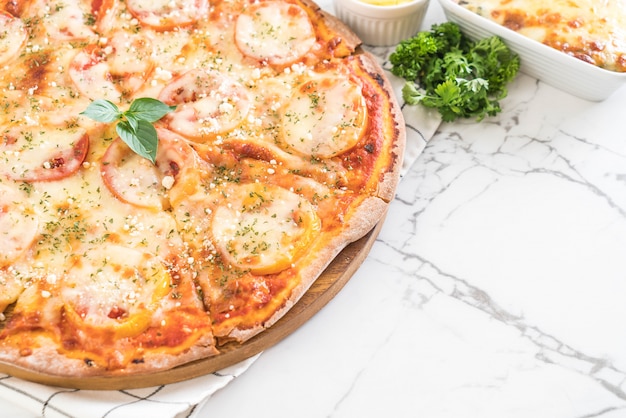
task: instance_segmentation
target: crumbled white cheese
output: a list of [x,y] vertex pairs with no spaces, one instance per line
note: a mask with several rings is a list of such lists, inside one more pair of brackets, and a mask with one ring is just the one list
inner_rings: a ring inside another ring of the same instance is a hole
[[169,190],[173,187],[175,180],[175,179],[173,176],[169,175],[165,176],[164,176],[161,182],[162,186],[166,189]]

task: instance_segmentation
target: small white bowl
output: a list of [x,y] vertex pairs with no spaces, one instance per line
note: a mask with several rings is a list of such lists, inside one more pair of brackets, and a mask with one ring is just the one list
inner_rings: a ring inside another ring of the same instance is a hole
[[361,40],[364,44],[374,46],[391,46],[415,35],[419,30],[425,15],[429,0],[412,0],[395,5],[376,5],[357,0],[335,0],[334,4],[337,17],[349,26]]
[[617,72],[606,70],[578,59],[511,30],[477,14],[459,5],[454,0],[439,0],[447,19],[458,24],[464,34],[475,41],[495,35],[498,36],[507,44],[510,49],[519,55],[521,64],[520,71],[564,91],[584,99],[592,101],[601,101],[607,98],[626,83],[626,73]]

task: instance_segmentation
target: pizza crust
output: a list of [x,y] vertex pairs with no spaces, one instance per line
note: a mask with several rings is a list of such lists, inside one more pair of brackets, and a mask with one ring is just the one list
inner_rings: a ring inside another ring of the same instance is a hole
[[377,197],[387,202],[393,200],[399,180],[406,146],[406,126],[400,106],[395,96],[392,85],[374,56],[368,52],[363,52],[359,56],[363,66],[376,79],[387,96],[386,98],[390,104],[388,109],[388,113],[384,114],[393,122],[385,125],[389,130],[387,139],[390,144],[389,151],[391,160],[387,168],[383,174],[378,186]]
[[148,352],[141,361],[129,363],[127,367],[111,371],[80,359],[70,358],[59,353],[56,342],[46,337],[40,337],[33,341],[38,347],[32,354],[25,356],[21,354],[19,350],[13,347],[1,347],[0,358],[0,363],[5,362],[9,368],[7,372],[12,373],[11,367],[16,367],[24,370],[16,370],[17,374],[29,373],[28,377],[40,380],[49,377],[84,378],[102,376],[115,377],[154,373],[170,369],[197,360],[217,355],[220,352],[216,349],[212,336],[204,336],[201,340],[197,341],[194,345],[180,353],[170,354],[163,352]]
[[336,33],[341,40],[345,43],[347,48],[352,51],[355,51],[362,43],[361,39],[352,31],[348,25],[333,15],[323,10],[313,2],[308,0],[302,0],[303,3],[308,4],[313,8],[317,8],[317,13],[321,16],[321,20],[328,26],[331,32]]

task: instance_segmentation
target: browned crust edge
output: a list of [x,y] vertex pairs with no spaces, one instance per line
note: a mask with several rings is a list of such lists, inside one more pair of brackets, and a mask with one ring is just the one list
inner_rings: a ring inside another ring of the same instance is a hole
[[386,99],[389,103],[389,113],[384,116],[391,119],[391,123],[385,126],[391,127],[392,131],[388,133],[391,137],[391,148],[389,152],[390,158],[392,159],[391,164],[383,174],[383,176],[378,186],[377,196],[387,202],[391,202],[395,195],[400,178],[400,172],[402,167],[406,145],[406,126],[400,105],[396,98],[391,83],[385,74],[383,69],[379,64],[376,58],[369,52],[364,51],[359,54],[359,58],[363,68],[375,78],[386,95]]
[[328,27],[330,31],[336,33],[351,51],[355,51],[362,43],[361,39],[355,34],[349,26],[332,14],[321,9],[321,7],[315,2],[311,0],[299,0],[302,5],[314,12],[323,23]]
[[170,369],[180,365],[204,358],[208,358],[218,354],[212,335],[206,335],[189,348],[181,353],[171,354],[160,352],[146,352],[142,362],[130,363],[126,368],[113,371],[109,371],[97,366],[88,366],[84,360],[63,356],[58,352],[56,343],[47,337],[39,337],[38,342],[39,346],[30,356],[22,356],[17,348],[0,346],[0,362],[23,369],[33,373],[40,373],[44,376],[76,378],[125,376],[139,374],[152,373]]

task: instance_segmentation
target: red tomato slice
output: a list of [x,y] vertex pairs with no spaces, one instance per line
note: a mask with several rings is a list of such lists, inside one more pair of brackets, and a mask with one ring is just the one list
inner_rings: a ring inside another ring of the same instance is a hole
[[235,42],[240,51],[245,55],[260,61],[266,61],[273,65],[284,66],[289,65],[302,57],[312,48],[316,41],[316,36],[311,22],[306,12],[299,6],[285,2],[267,1],[252,4],[242,13],[237,18],[235,30]]
[[[105,244],[89,256],[95,260],[90,263],[76,263],[67,273],[64,279],[68,285],[63,288],[62,296],[67,320],[82,329],[86,326],[109,331],[117,338],[135,337],[149,327],[154,313],[171,290],[171,275],[157,256],[142,252],[134,248],[120,246],[112,244]],[[85,280],[83,278],[97,276],[99,280]]]
[[112,36],[108,43],[103,47],[92,44],[87,46],[75,55],[70,64],[69,73],[71,80],[82,94],[92,99],[106,99],[117,103],[123,95],[133,93],[142,87],[154,66],[151,56],[152,50],[152,44],[146,37],[135,34],[130,35],[122,32],[118,32]]
[[218,72],[198,70],[191,70],[181,75],[164,88],[159,95],[160,100],[170,105],[177,105],[176,111],[167,115],[164,119],[170,129],[182,135],[195,140],[220,134],[230,131],[240,125],[248,115],[251,106],[251,102],[246,89],[243,85]]
[[45,128],[35,127],[11,127],[0,134],[0,158],[12,162],[2,166],[2,174],[13,180],[31,182],[59,180],[70,176],[78,171],[86,157],[89,146],[89,137],[84,129]]
[[159,141],[155,165],[148,160],[136,154],[119,138],[113,141],[102,158],[102,178],[108,189],[120,200],[138,207],[159,210],[170,207],[169,192],[175,185],[185,167],[193,164],[195,152],[185,140],[163,129],[158,129]]
[[177,27],[186,26],[206,17],[208,13],[209,4],[207,0],[195,0],[191,1],[179,0],[127,0],[127,7],[131,14],[144,24],[160,30],[168,30]]

